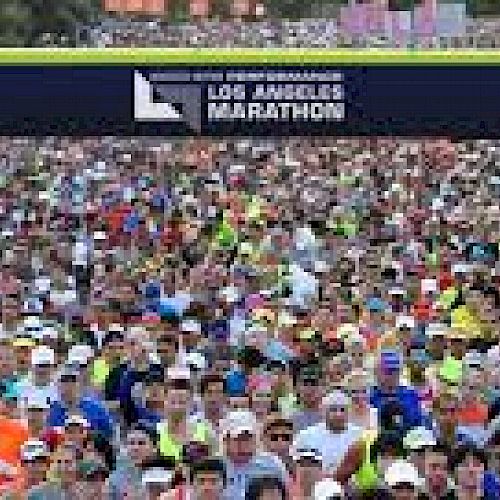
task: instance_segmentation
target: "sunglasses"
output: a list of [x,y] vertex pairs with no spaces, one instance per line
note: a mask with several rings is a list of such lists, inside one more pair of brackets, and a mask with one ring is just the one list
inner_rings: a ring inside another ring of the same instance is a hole
[[289,433],[274,433],[269,436],[271,441],[276,442],[281,440],[282,441],[291,442],[293,438],[293,434]]
[[367,389],[355,389],[348,391],[350,396],[366,396],[368,392]]
[[147,443],[148,442],[144,439],[139,439],[135,440],[131,440],[127,443],[131,446],[145,446]]

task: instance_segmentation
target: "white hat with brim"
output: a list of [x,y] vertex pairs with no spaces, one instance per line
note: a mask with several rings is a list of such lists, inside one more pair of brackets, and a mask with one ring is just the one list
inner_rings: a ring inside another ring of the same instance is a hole
[[231,411],[221,422],[222,435],[224,436],[237,437],[244,433],[248,433],[252,435],[257,435],[257,421],[254,414],[245,410]]
[[84,344],[79,345],[75,345],[70,348],[68,352],[67,359],[67,364],[72,365],[87,365],[89,361],[94,355],[93,349],[90,345]]
[[342,486],[336,481],[332,479],[325,479],[320,481],[314,485],[313,494],[313,500],[329,500],[333,497],[338,496],[343,496],[343,491]]
[[417,427],[410,430],[406,435],[403,440],[403,444],[406,449],[414,451],[420,450],[426,447],[436,446],[436,440],[432,431],[424,427]]
[[300,448],[291,450],[291,457],[294,462],[298,462],[305,459],[313,460],[318,462],[322,462],[322,457],[321,453],[317,450],[313,449],[308,449]]
[[403,460],[397,460],[390,464],[385,473],[384,479],[386,484],[390,487],[394,487],[398,485],[407,484],[411,485],[417,488],[422,486],[423,482],[416,467],[410,462]]
[[332,407],[339,406],[348,407],[351,402],[349,397],[343,392],[338,390],[334,390],[325,396],[322,400],[322,407],[326,409]]
[[192,333],[201,334],[201,323],[195,320],[184,320],[181,324],[181,331],[187,333]]
[[21,461],[29,462],[42,457],[49,457],[49,451],[46,445],[43,441],[37,440],[28,440],[21,446],[20,451]]
[[170,484],[173,478],[174,474],[172,470],[162,468],[158,468],[154,468],[148,469],[143,472],[141,480],[143,484]]
[[39,346],[32,350],[31,355],[31,362],[32,366],[47,365],[55,365],[55,353],[53,349],[47,346]]
[[411,316],[403,315],[399,315],[396,319],[396,328],[399,329],[406,327],[406,328],[413,329],[415,326],[415,319]]
[[167,373],[166,378],[169,380],[191,380],[191,371],[188,367],[184,366],[172,366],[167,369]]
[[447,336],[449,329],[447,325],[440,323],[431,323],[426,327],[425,331],[426,335],[430,338],[442,336]]
[[65,427],[72,425],[77,425],[84,428],[89,428],[90,426],[88,420],[83,417],[79,415],[71,415],[66,418],[65,423]]

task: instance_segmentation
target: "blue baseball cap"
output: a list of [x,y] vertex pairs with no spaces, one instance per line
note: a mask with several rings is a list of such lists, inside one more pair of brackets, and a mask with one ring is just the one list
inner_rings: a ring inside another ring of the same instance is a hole
[[380,365],[384,371],[391,372],[398,372],[401,368],[401,355],[399,351],[390,349],[386,349],[381,351],[380,356]]

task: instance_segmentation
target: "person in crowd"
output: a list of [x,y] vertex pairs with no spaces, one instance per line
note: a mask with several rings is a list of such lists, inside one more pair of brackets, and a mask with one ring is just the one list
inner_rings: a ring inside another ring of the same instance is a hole
[[334,476],[341,483],[345,483],[361,464],[363,451],[362,438],[362,429],[350,421],[348,416],[351,403],[350,399],[344,392],[334,391],[324,397],[322,402],[323,412],[323,421],[318,424],[308,427],[298,433],[293,443],[293,449],[307,448],[318,450],[322,458],[323,470]]
[[274,475],[286,483],[287,475],[286,468],[279,458],[273,455],[259,451],[257,447],[261,438],[255,417],[252,413],[244,410],[238,410],[228,413],[221,424],[224,456],[226,460],[227,484],[227,494],[233,499],[244,499],[249,483],[254,477],[262,475]]

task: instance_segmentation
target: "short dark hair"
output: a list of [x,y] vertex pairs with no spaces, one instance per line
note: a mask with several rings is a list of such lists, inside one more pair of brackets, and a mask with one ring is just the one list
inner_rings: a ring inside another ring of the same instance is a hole
[[174,378],[172,379],[167,379],[166,384],[165,384],[167,389],[174,390],[182,390],[191,391],[191,384],[190,380],[183,378]]
[[203,396],[206,392],[209,386],[213,384],[217,384],[221,383],[223,386],[223,391],[224,389],[225,383],[223,377],[215,373],[210,373],[206,375],[201,379],[200,390]]
[[261,476],[251,479],[247,487],[245,496],[245,500],[259,500],[263,492],[269,489],[277,489],[280,491],[282,500],[288,500],[288,496],[286,488],[282,481],[278,477],[272,476]]
[[486,453],[481,449],[474,445],[468,444],[462,444],[453,450],[452,461],[452,469],[455,470],[466,458],[466,457],[471,455],[478,460],[483,464],[486,469],[488,461]]
[[190,480],[192,484],[196,476],[201,473],[217,473],[222,479],[225,486],[226,482],[226,470],[224,464],[220,459],[214,458],[209,458],[197,461],[191,466],[190,473]]
[[500,443],[500,428],[496,429],[488,440],[488,444],[491,445],[499,445]]

